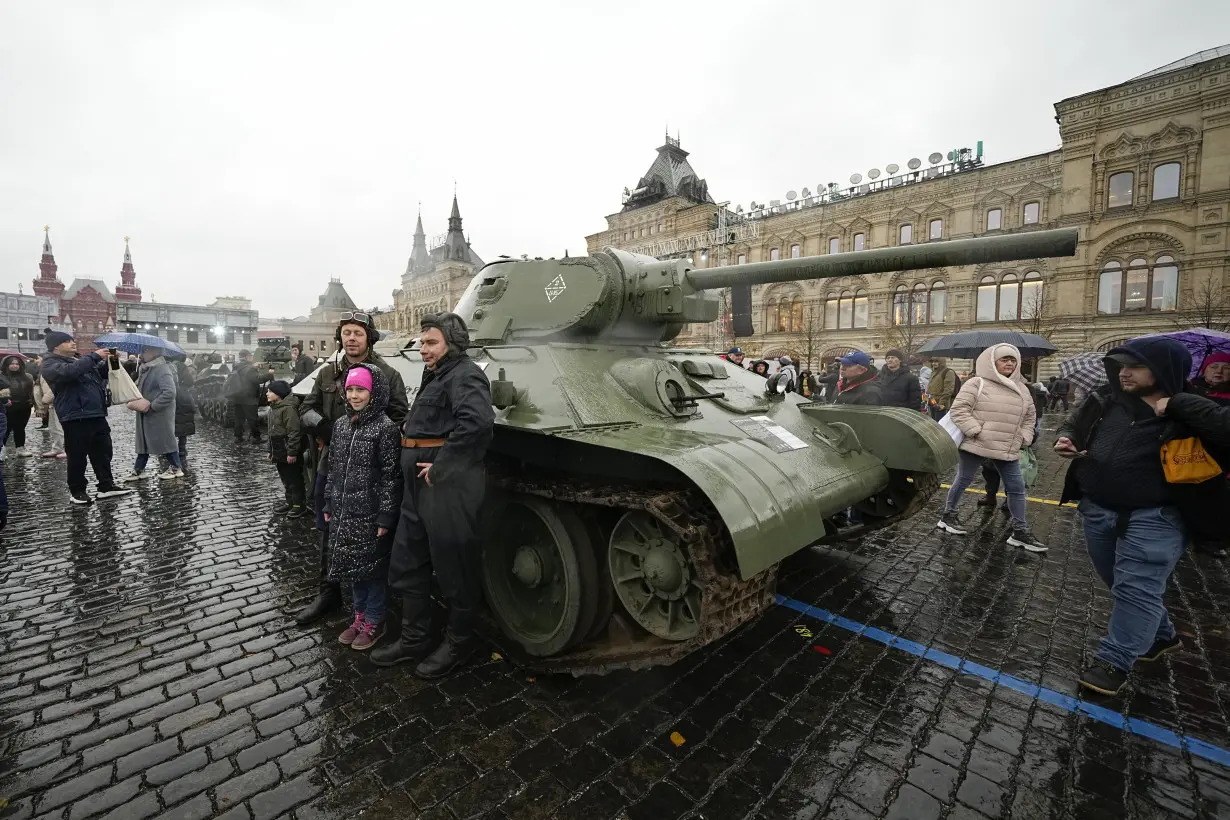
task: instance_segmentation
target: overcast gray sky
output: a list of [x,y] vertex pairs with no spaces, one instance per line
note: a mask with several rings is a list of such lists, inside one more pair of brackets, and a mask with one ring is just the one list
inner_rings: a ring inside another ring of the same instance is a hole
[[159,301],[204,304],[219,295],[247,295],[264,316],[306,313],[331,276],[339,276],[361,306],[388,305],[410,252],[418,201],[428,236],[444,232],[455,181],[466,227],[480,256],[577,254],[650,164],[668,122],[715,197],[746,205],[928,153],[983,142],[990,163],[1057,147],[1053,102],[1113,84],[1230,38],[1230,2],[1035,0],[1026,3],[665,0],[610,2],[322,2],[255,0],[80,2],[0,4],[0,290],[13,291],[36,276],[42,225],[49,222],[62,281],[88,276],[117,284],[125,234],[130,236],[140,286]]

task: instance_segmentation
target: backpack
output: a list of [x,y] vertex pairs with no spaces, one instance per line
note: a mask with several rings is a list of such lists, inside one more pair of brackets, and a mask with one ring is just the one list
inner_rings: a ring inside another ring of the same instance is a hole
[[238,367],[228,375],[223,388],[225,397],[231,400],[237,400],[246,397],[246,389],[245,381],[242,377]]

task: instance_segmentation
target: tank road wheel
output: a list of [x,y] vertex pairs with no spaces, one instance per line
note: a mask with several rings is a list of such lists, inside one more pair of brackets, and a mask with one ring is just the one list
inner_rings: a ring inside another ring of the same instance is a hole
[[583,520],[571,507],[530,496],[508,497],[498,528],[493,528],[483,550],[482,560],[484,591],[494,618],[504,633],[519,643],[528,654],[541,657],[557,654],[584,640],[593,623],[598,599],[598,578],[593,547]]
[[608,558],[611,578],[620,601],[632,617],[649,632],[664,639],[679,641],[690,639],[698,633],[701,610],[700,587],[676,538],[666,530],[656,518],[644,511],[636,510],[627,513],[618,521],[612,533]]

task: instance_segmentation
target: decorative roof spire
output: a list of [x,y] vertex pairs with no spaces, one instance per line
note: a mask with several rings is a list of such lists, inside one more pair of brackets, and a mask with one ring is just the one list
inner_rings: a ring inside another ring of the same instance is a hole
[[57,278],[58,267],[55,261],[49,236],[49,226],[45,225],[44,229],[45,235],[39,267],[40,273],[38,277],[33,280],[33,291],[38,296],[45,296],[58,299],[64,292],[65,286]]
[[463,232],[462,222],[456,193],[453,199],[452,208],[448,222],[448,231],[445,242],[447,259],[465,261],[468,257],[468,244]]
[[115,297],[117,301],[130,302],[141,302],[141,289],[135,285],[135,275],[129,244],[129,237],[124,236],[125,248],[121,273],[121,284],[115,288]]
[[426,246],[426,239],[421,217],[421,201],[414,236],[412,252],[407,265],[406,274],[420,273],[429,271],[432,267],[429,252]]

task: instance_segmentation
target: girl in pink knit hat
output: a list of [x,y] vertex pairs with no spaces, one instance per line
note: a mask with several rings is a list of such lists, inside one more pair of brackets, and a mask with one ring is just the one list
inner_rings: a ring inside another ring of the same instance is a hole
[[387,594],[386,584],[393,529],[398,518],[401,493],[400,436],[398,427],[385,413],[390,397],[388,380],[378,368],[356,363],[349,369],[345,382],[348,413],[334,422],[331,440],[331,467],[326,484],[324,516],[329,528],[329,561],[328,580],[351,585],[355,620],[339,637],[340,642],[360,651],[368,650],[383,636]]

